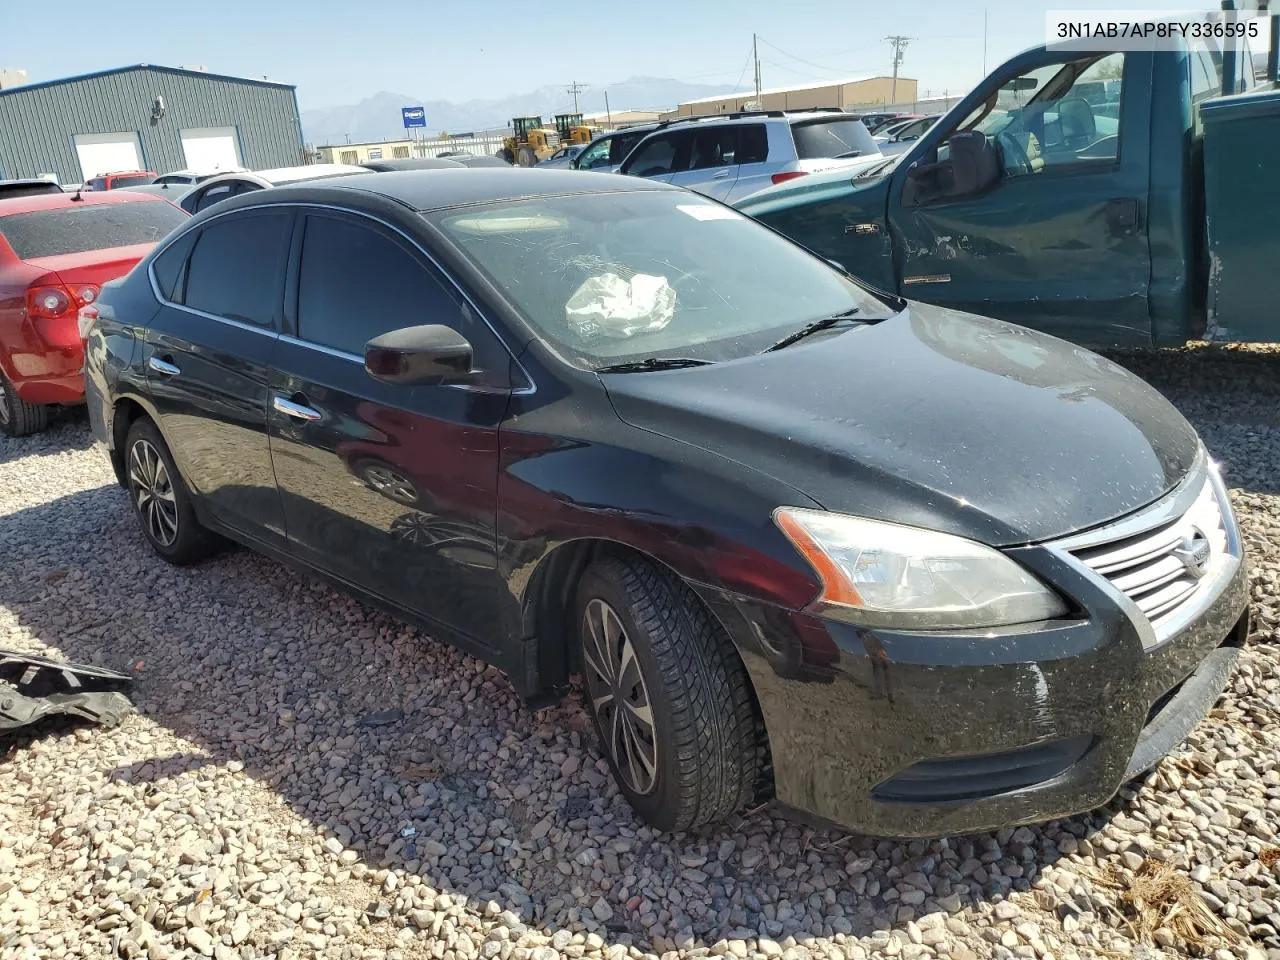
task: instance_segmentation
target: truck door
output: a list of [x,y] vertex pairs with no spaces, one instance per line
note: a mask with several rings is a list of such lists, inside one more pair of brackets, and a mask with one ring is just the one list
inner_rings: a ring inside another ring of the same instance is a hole
[[[894,232],[897,277],[902,295],[1016,322],[1084,343],[1139,345],[1152,342],[1148,297],[1151,265],[1146,222],[1149,175],[1150,54],[1041,52],[1037,63],[1018,57],[1006,73],[992,76],[983,86],[990,90],[975,109],[949,129],[930,136],[903,163],[891,192],[891,228]],[[950,179],[947,138],[966,129],[983,133],[995,159],[987,176]]]

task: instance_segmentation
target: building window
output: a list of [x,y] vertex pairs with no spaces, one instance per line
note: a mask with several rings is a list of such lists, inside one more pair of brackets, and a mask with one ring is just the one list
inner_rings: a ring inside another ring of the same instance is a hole
[[371,148],[368,152],[368,158],[371,160],[382,160],[382,148]]
[[396,146],[393,150],[393,157],[396,159],[404,159],[410,157],[410,150],[408,146]]
[[354,150],[345,150],[341,152],[341,162],[345,164],[356,164],[358,160],[358,152]]

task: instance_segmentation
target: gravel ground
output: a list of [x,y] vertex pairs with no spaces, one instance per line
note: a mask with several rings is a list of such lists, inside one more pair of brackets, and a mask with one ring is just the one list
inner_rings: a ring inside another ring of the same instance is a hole
[[45,436],[0,443],[0,646],[136,669],[138,714],[113,731],[54,722],[0,744],[0,957],[405,958],[531,960],[718,956],[850,960],[873,956],[976,958],[1202,955],[1280,960],[1280,678],[1276,630],[1280,604],[1280,352],[1192,350],[1119,358],[1165,391],[1194,422],[1225,469],[1248,541],[1259,627],[1224,698],[1177,753],[1103,812],[990,835],[906,843],[814,831],[757,811],[706,834],[662,835],[638,823],[614,788],[577,702],[531,715],[499,674],[310,579],[242,550],[188,571],[168,567],[147,550],[82,415],[67,415]]

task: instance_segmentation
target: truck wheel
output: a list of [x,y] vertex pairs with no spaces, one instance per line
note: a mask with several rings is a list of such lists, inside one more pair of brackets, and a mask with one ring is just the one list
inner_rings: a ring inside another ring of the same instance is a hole
[[517,156],[517,162],[519,166],[526,167],[531,167],[535,165],[538,159],[534,150],[528,146],[524,146],[519,149]]
[[42,431],[47,427],[49,411],[48,406],[26,403],[18,395],[15,388],[4,375],[0,373],[0,431],[11,437],[22,437]]
[[212,554],[221,543],[220,539],[202,526],[194,513],[191,494],[176,467],[164,440],[151,420],[141,417],[130,426],[124,449],[124,462],[130,499],[144,536],[155,552],[167,562],[180,566],[192,564]]
[[508,163],[513,163],[514,159],[512,153],[509,149],[502,148],[494,155]]
[[589,709],[616,782],[639,816],[660,829],[678,831],[719,822],[751,802],[760,766],[752,691],[744,669],[731,642],[698,599],[675,575],[637,557],[611,557],[596,562],[584,573],[577,592],[576,614]]

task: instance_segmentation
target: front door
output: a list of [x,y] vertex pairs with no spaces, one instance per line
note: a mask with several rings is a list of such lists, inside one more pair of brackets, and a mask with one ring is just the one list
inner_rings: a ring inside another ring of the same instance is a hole
[[651,136],[640,143],[627,158],[618,172],[671,183],[674,173],[687,170],[693,138],[688,130],[678,130]]
[[1081,343],[1149,345],[1152,335],[1148,301],[1151,262],[1147,232],[1149,84],[1137,71],[1150,72],[1150,56],[1115,53],[1061,58],[1000,80],[990,98],[957,126],[983,132],[1000,153],[1000,173],[995,184],[974,195],[923,197],[918,205],[903,201],[902,189],[909,186],[909,162],[899,171],[892,217],[900,292],[905,296],[987,315],[1060,334]]
[[[407,611],[448,626],[482,650],[492,650],[498,636],[495,526],[499,428],[509,396],[510,354],[423,254],[390,227],[356,213],[308,211],[299,244],[295,244],[296,298],[288,296],[288,334],[280,338],[270,379],[272,453],[292,551],[304,560]],[[372,378],[363,367],[366,341],[396,328],[436,323],[456,327],[474,347],[476,374],[467,385],[393,385]]]
[[159,427],[186,481],[217,520],[239,532],[274,546],[284,546],[284,525],[271,462],[267,432],[268,365],[278,334],[293,213],[285,210],[253,210],[213,219],[199,231],[192,231],[158,257],[154,269],[163,305],[149,326],[143,347],[150,395],[159,417]]

